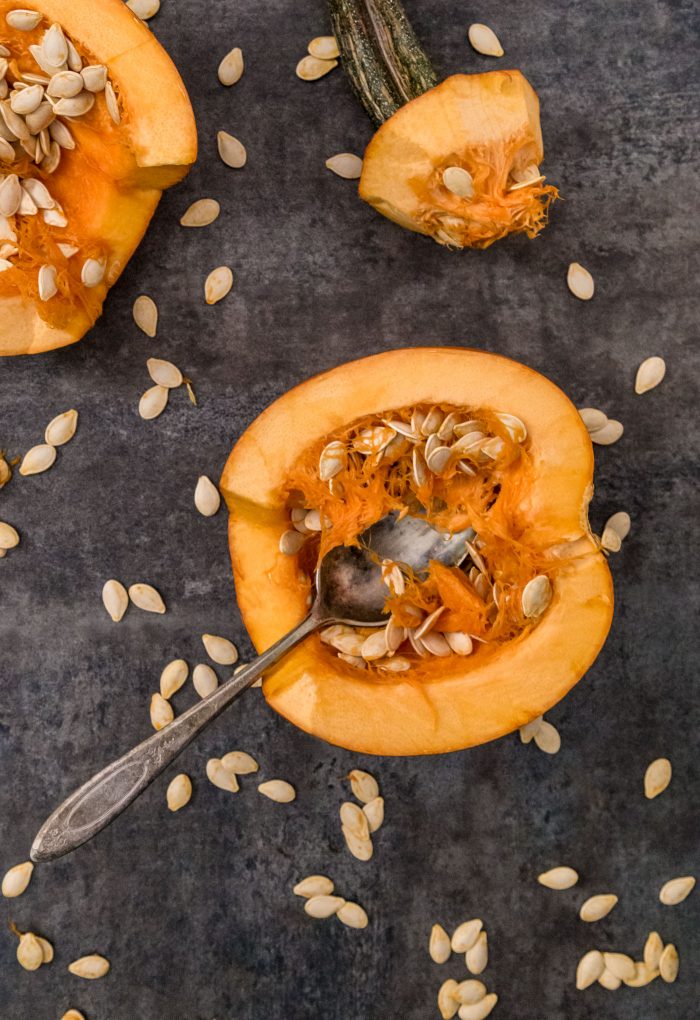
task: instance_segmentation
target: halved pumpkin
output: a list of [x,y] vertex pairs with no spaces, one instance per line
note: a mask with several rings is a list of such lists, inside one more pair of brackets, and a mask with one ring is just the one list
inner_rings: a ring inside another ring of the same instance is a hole
[[[0,104],[7,110],[17,93],[37,84],[44,90],[41,101],[51,122],[28,138],[14,118],[0,118],[0,167],[0,189],[7,178],[17,175],[21,184],[31,178],[43,183],[55,205],[50,210],[25,202],[25,211],[3,216],[0,195],[0,355],[35,353],[77,342],[100,314],[108,288],[115,282],[143,236],[164,189],[182,179],[196,158],[197,140],[193,114],[186,90],[171,60],[150,31],[121,0],[96,0],[88,4],[74,0],[35,0],[31,6],[0,0],[0,83]],[[50,94],[56,89],[70,92],[75,86],[79,62],[85,68],[105,67],[109,88],[99,88],[99,72],[92,71],[94,105],[83,114],[59,113],[58,100],[72,97]],[[21,11],[35,12],[40,19],[34,28],[24,27]],[[61,56],[61,36],[70,46],[68,59],[52,65]],[[74,149],[59,144],[72,136]],[[40,289],[39,273],[45,268]]]
[[[416,406],[474,409],[517,416],[527,428],[528,442],[501,473],[495,494],[508,505],[508,520],[517,522],[517,543],[552,576],[553,595],[549,606],[532,625],[528,621],[513,639],[480,645],[477,654],[422,661],[403,673],[361,672],[332,654],[314,634],[265,676],[264,693],[271,706],[298,726],[330,742],[364,753],[387,755],[430,754],[467,747],[500,737],[549,709],[581,678],[600,650],[610,626],[614,599],[608,565],[588,525],[587,508],[592,494],[593,454],[588,434],[574,406],[555,385],[531,369],[500,356],[467,349],[429,348],[391,351],[344,365],[299,385],[270,406],[239,439],[228,460],[220,482],[230,510],[229,539],[239,607],[254,644],[261,652],[295,626],[307,612],[313,564],[280,552],[280,538],[290,527],[290,493],[330,440],[347,433],[349,423],[392,419],[392,412]],[[323,505],[339,520],[332,501]]]

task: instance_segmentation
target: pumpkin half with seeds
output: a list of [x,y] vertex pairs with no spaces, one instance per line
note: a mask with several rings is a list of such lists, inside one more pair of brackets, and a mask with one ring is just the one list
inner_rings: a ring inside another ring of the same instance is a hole
[[556,187],[546,184],[539,168],[543,155],[538,96],[518,70],[496,70],[478,74],[457,74],[440,83],[398,0],[328,0],[333,27],[345,70],[353,88],[375,124],[380,125],[365,152],[359,188],[359,196],[388,218],[408,229],[429,236],[444,246],[484,248],[513,232],[535,237],[546,224],[549,205],[558,193]]
[[333,546],[354,544],[364,529],[390,512],[423,514],[446,533],[473,528],[468,557],[457,569],[433,563],[426,576],[415,576],[400,563],[383,562],[389,622],[382,630],[334,626],[310,637],[265,676],[264,691],[270,705],[298,726],[330,742],[364,753],[402,755],[444,752],[488,741],[524,725],[559,701],[592,664],[609,630],[613,609],[612,583],[605,557],[588,524],[587,509],[593,490],[593,453],[588,433],[575,407],[555,385],[531,369],[502,357],[468,349],[396,350],[347,364],[307,381],[276,401],[243,433],[228,460],[220,483],[230,510],[229,539],[239,607],[255,646],[262,652],[298,623],[308,611],[315,567]]
[[121,0],[94,0],[90,3],[44,0],[27,6],[0,0],[0,355],[35,353],[77,342],[99,316],[108,288],[115,282],[143,236],[163,190],[183,177],[196,157],[197,143],[193,116],[186,90],[170,59],[150,31]]

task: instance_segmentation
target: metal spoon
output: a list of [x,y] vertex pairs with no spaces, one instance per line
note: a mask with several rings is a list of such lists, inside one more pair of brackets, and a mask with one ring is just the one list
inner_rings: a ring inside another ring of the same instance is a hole
[[308,616],[295,628],[206,698],[91,778],[58,807],[42,826],[33,843],[30,855],[34,862],[47,861],[62,856],[86,842],[108,825],[157,777],[198,734],[267,669],[312,632],[334,623],[379,626],[387,622],[384,606],[388,592],[381,575],[381,559],[408,564],[416,574],[425,570],[432,559],[454,566],[463,560],[474,533],[471,529],[449,536],[439,532],[421,518],[389,514],[360,535],[360,547],[337,547],[326,554],[316,573],[316,596]]

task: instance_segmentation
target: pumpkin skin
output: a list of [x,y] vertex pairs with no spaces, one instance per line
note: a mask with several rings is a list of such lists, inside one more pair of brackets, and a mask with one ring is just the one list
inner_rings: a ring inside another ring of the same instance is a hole
[[[38,0],[29,7],[42,13],[43,21],[32,32],[20,32],[8,27],[4,16],[11,10],[28,5],[0,0],[0,42],[11,49],[13,55],[40,41],[46,28],[57,22],[87,62],[105,64],[120,101],[121,125],[113,124],[100,97],[89,114],[69,122],[77,148],[63,152],[60,165],[52,175],[33,167],[33,175],[44,181],[68,218],[68,228],[55,231],[56,239],[76,244],[81,252],[70,260],[58,258],[57,269],[74,294],[79,286],[80,266],[74,263],[98,250],[107,260],[104,280],[75,301],[66,296],[40,302],[35,284],[17,280],[19,269],[0,274],[0,355],[39,353],[78,341],[99,315],[109,287],[114,284],[141,240],[164,189],[182,179],[197,156],[197,137],[192,109],[182,80],[164,49],[150,31],[121,0],[95,0],[89,5],[76,0]],[[12,164],[2,165],[5,172],[12,172]]]
[[[538,167],[543,158],[538,96],[521,73],[515,70],[453,76],[399,108],[375,133],[365,152],[359,187],[359,196],[385,216],[407,229],[430,236],[439,243],[451,247],[486,247],[508,234],[524,232],[534,238],[546,223],[548,205],[557,194],[557,189],[540,181],[511,190],[516,177],[532,166]],[[466,169],[473,179],[474,195],[469,198],[457,196],[444,185],[441,174],[452,165]]]
[[344,365],[311,379],[279,398],[246,430],[230,454],[220,482],[230,512],[229,541],[239,608],[257,650],[263,651],[297,624],[306,615],[309,586],[300,577],[296,558],[279,553],[279,536],[289,527],[283,487],[294,464],[308,446],[362,416],[423,402],[498,408],[524,419],[531,439],[532,483],[523,494],[520,509],[527,519],[526,541],[561,558],[550,606],[534,628],[522,637],[492,650],[477,662],[455,656],[430,662],[417,681],[414,670],[385,679],[369,677],[328,655],[316,634],[307,639],[267,674],[262,688],[270,705],[299,727],[327,741],[361,753],[384,755],[415,755],[453,751],[501,737],[546,711],[567,693],[594,661],[608,633],[613,613],[613,590],[607,563],[588,527],[587,508],[592,494],[593,456],[590,438],[574,406],[555,385],[531,369],[499,356],[469,349],[421,348],[391,351]]

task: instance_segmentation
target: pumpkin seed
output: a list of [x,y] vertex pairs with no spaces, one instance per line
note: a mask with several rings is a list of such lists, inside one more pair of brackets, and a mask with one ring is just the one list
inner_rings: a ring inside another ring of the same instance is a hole
[[676,905],[682,902],[690,895],[696,884],[696,879],[692,876],[686,876],[669,880],[663,886],[660,891],[659,898],[664,905]]
[[102,282],[105,272],[105,261],[92,258],[87,258],[84,263],[81,272],[81,279],[86,288],[90,289],[96,287]]
[[474,196],[474,184],[472,176],[465,168],[458,166],[449,166],[442,172],[442,181],[445,187],[451,192],[459,197],[470,198]]
[[176,812],[188,804],[192,795],[192,784],[188,775],[181,773],[174,777],[169,784],[166,793],[166,800],[169,811]]
[[39,270],[38,275],[38,286],[39,296],[41,301],[47,301],[54,297],[58,291],[56,269],[53,265],[42,265]]
[[605,969],[598,980],[598,983],[607,990],[613,991],[619,989],[622,984],[621,979],[612,974],[609,970]]
[[459,1003],[455,997],[458,985],[454,979],[447,979],[441,986],[438,992],[437,1003],[439,1011],[443,1020],[452,1020],[456,1015],[459,1008]]
[[[71,98],[79,94],[84,89],[84,81],[80,74],[69,70],[59,72],[51,77],[49,83],[46,87],[46,95],[56,98]],[[43,89],[40,85],[32,86],[41,89],[41,99],[43,99]],[[22,112],[17,109],[16,112]]]
[[6,551],[16,547],[20,541],[20,536],[14,527],[7,523],[0,521],[0,549]]
[[482,981],[475,979],[468,979],[459,983],[454,996],[461,1005],[474,1005],[480,1002],[485,998],[487,990]]
[[152,695],[150,706],[150,718],[153,728],[158,731],[164,728],[174,720],[174,712],[172,707],[168,701],[158,693]]
[[466,1004],[460,1006],[458,1015],[460,1020],[483,1020],[490,1015],[497,1003],[499,997],[494,993],[490,993],[477,1003],[472,1005]]
[[69,1009],[61,1018],[61,1020],[85,1020],[84,1015],[77,1010]]
[[20,475],[27,476],[41,473],[49,469],[55,461],[56,457],[56,451],[54,447],[48,444],[40,444],[30,449],[24,456],[20,465],[19,470]]
[[504,55],[504,51],[498,38],[493,30],[485,24],[475,23],[469,26],[468,35],[469,41],[473,49],[480,54],[495,57],[500,57]]
[[542,873],[538,877],[538,882],[547,888],[554,890],[565,890],[570,888],[577,884],[579,877],[578,873],[572,868],[567,866],[559,866]]
[[473,946],[466,951],[465,959],[467,968],[472,974],[477,975],[481,974],[486,968],[488,961],[488,942],[487,933],[482,930],[478,935],[476,941]]
[[364,805],[362,809],[368,821],[370,833],[374,833],[382,826],[384,819],[384,800],[380,795],[368,803]]
[[590,300],[594,294],[595,286],[593,278],[589,271],[577,262],[574,262],[569,265],[567,276],[567,284],[572,294],[581,300]]
[[235,47],[224,56],[218,67],[218,78],[221,83],[226,86],[231,86],[239,81],[244,71],[244,63],[242,51],[239,47]]
[[214,222],[218,217],[220,213],[220,204],[216,200],[205,198],[196,201],[190,205],[179,221],[182,226],[195,228],[207,226]]
[[121,120],[118,102],[112,83],[108,80],[105,85],[104,92],[106,106],[110,117],[115,124],[119,125]]
[[54,120],[48,127],[50,137],[62,148],[69,150],[75,149],[75,142],[67,126],[62,121]]
[[321,896],[330,896],[334,890],[334,883],[329,878],[319,875],[311,875],[302,880],[293,887],[293,893],[298,896],[308,899]]
[[304,905],[305,912],[310,916],[316,919],[325,919],[334,915],[345,905],[345,899],[339,896],[327,895],[317,895],[309,897]]
[[208,276],[205,282],[204,290],[206,303],[210,305],[216,304],[220,301],[230,292],[233,282],[233,275],[229,267],[221,266],[213,270]]
[[247,154],[244,146],[239,140],[227,132],[220,130],[217,134],[217,146],[220,157],[225,164],[232,168],[241,168],[245,165],[247,158]]
[[230,751],[222,757],[221,761],[225,768],[237,775],[246,775],[255,773],[259,770],[259,766],[257,762],[252,756],[245,752],[241,751]]
[[429,954],[432,960],[438,964],[443,964],[448,960],[451,954],[451,946],[449,937],[443,927],[438,924],[434,924],[432,928],[429,943]]
[[637,962],[634,963],[635,968],[634,975],[623,982],[627,987],[643,987],[649,984],[659,976],[659,971],[658,967],[653,969],[648,967],[644,962]]
[[666,365],[664,359],[658,356],[654,356],[644,360],[640,365],[637,371],[635,382],[635,393],[642,394],[658,386],[665,376],[666,370]]
[[235,663],[238,658],[238,652],[234,644],[229,640],[223,637],[209,634],[202,634],[202,641],[209,657],[216,663],[224,665],[230,665]]
[[206,774],[211,783],[217,787],[228,792],[235,793],[239,791],[239,784],[236,775],[225,768],[221,760],[216,758],[212,758],[207,761],[206,768]]
[[1,889],[3,897],[8,898],[14,898],[21,895],[26,891],[31,879],[34,866],[32,862],[27,861],[10,868],[3,877]]
[[52,944],[46,939],[40,936],[35,936],[42,950],[42,964],[48,964],[52,962],[54,958],[54,949]]
[[54,447],[63,445],[71,440],[75,434],[77,428],[78,414],[76,410],[72,409],[53,418],[46,428],[45,433],[45,442]]
[[388,647],[386,630],[382,629],[374,632],[363,641],[360,652],[362,658],[368,661],[373,661],[381,658],[385,656],[389,650]]
[[129,586],[128,593],[133,604],[144,611],[161,614],[166,613],[166,607],[161,596],[155,588],[149,584],[145,583],[136,583]]
[[633,978],[635,974],[635,964],[631,957],[626,954],[611,952],[604,952],[603,956],[605,968],[616,977],[623,981],[628,980]]
[[668,758],[658,758],[651,762],[646,770],[644,780],[644,791],[647,799],[653,799],[666,790],[670,783],[672,776],[672,767]]
[[89,65],[81,69],[80,74],[84,87],[89,93],[98,93],[105,90],[107,83],[107,69],[105,65],[100,64],[98,65]]
[[664,947],[663,942],[660,936],[655,930],[648,934],[643,953],[644,963],[649,971],[658,970],[660,960]]
[[540,574],[528,582],[523,589],[521,600],[523,612],[526,618],[531,619],[540,616],[547,608],[551,601],[552,595],[552,588],[550,580],[546,575]]
[[659,969],[660,975],[663,981],[669,983],[675,982],[679,971],[679,957],[676,948],[673,944],[667,944],[664,949],[659,960]]
[[519,728],[519,732],[521,741],[524,744],[530,743],[536,734],[538,732],[543,720],[543,716],[539,716]]
[[160,8],[160,0],[126,0],[126,6],[130,8],[138,18],[144,21],[148,20],[155,16]]
[[617,532],[613,529],[606,527],[601,536],[601,546],[605,551],[613,553],[619,552],[622,544],[622,540]]
[[169,388],[156,384],[144,392],[140,399],[138,409],[139,415],[145,420],[153,420],[161,414],[167,405],[169,394]]
[[576,986],[578,990],[583,990],[598,981],[605,969],[605,965],[603,954],[597,950],[591,950],[581,958],[577,967],[576,978]]
[[363,929],[367,927],[368,923],[368,916],[365,910],[357,903],[346,901],[336,912],[336,917],[346,926],[356,929]]
[[216,514],[220,507],[220,494],[218,489],[207,476],[199,476],[194,494],[194,502],[197,509],[203,516],[210,517]]
[[305,81],[312,81],[317,80],[329,73],[329,72],[339,65],[336,59],[331,60],[321,59],[311,55],[307,55],[300,60],[296,67],[296,76]]
[[364,862],[369,861],[373,855],[373,844],[371,838],[365,840],[360,838],[351,830],[343,825],[342,830],[348,849],[353,856],[357,859]]
[[350,781],[353,794],[356,798],[364,804],[366,804],[375,799],[379,794],[379,788],[377,782],[372,775],[364,771],[355,769],[350,772],[347,777]]
[[451,939],[451,947],[453,952],[458,953],[465,953],[474,947],[481,932],[483,927],[483,920],[476,918],[471,920],[461,923],[454,932]]
[[58,99],[54,104],[53,109],[54,114],[59,117],[63,117],[76,118],[85,115],[94,105],[96,96],[92,93],[85,90],[78,95],[67,98]]
[[16,956],[19,963],[26,971],[35,971],[43,964],[43,949],[36,936],[32,932],[27,932],[20,935]]
[[136,324],[146,335],[152,338],[156,336],[158,317],[158,310],[155,302],[149,295],[140,295],[135,301],[133,307],[133,317]]
[[360,840],[364,842],[368,840],[370,836],[368,820],[360,807],[354,803],[350,802],[344,802],[339,809],[340,817],[343,828],[351,832]]
[[264,796],[278,803],[288,803],[294,801],[296,797],[296,792],[293,786],[288,782],[281,780],[270,780],[258,785],[258,792]]
[[591,438],[593,442],[599,445],[610,445],[618,441],[624,433],[624,427],[620,422],[612,419],[609,419],[606,425],[602,428],[598,429],[591,433]]
[[183,659],[175,659],[168,663],[161,672],[159,684],[161,696],[168,701],[185,683],[189,673],[189,668],[187,662]]
[[84,979],[93,980],[98,979],[106,975],[110,968],[110,964],[108,960],[102,956],[97,954],[93,954],[80,958],[69,965],[68,968],[69,972]]
[[339,57],[340,54],[338,45],[335,36],[325,36],[317,37],[311,40],[308,45],[308,54],[321,60],[333,60]]
[[68,45],[63,30],[59,24],[53,23],[44,34],[42,44],[43,53],[47,61],[54,66],[59,67],[67,61],[68,55]]
[[629,514],[623,511],[621,511],[612,515],[606,522],[604,531],[612,530],[616,532],[621,540],[625,539],[629,533],[631,526],[631,519]]
[[192,679],[195,691],[202,698],[208,697],[212,692],[218,688],[218,678],[213,668],[206,664],[199,664],[194,667]]
[[356,155],[351,153],[343,152],[328,158],[325,162],[325,166],[335,174],[340,177],[346,179],[358,179],[361,175],[363,162],[361,158]]
[[299,552],[306,540],[306,535],[296,530],[287,530],[281,536],[279,542],[279,549],[282,554],[287,555],[294,555]]
[[431,654],[440,657],[447,657],[451,655],[451,649],[445,638],[441,633],[435,631],[431,631],[418,639],[426,650]]
[[124,586],[117,579],[111,579],[104,583],[102,594],[102,600],[106,610],[114,622],[119,622],[124,615],[128,606],[128,595]]
[[148,372],[152,380],[158,385],[170,389],[179,387],[183,381],[183,375],[179,368],[169,361],[156,358],[149,358],[146,363]]
[[16,30],[25,31],[32,31],[39,24],[42,19],[42,14],[37,11],[25,9],[15,9],[6,14],[5,19],[8,25]]
[[319,477],[326,482],[336,476],[339,472],[343,470],[347,463],[347,452],[344,444],[339,441],[332,441],[323,448],[319,460]]
[[612,894],[600,894],[588,898],[582,905],[579,912],[579,916],[582,921],[590,923],[597,921],[608,915],[618,902],[618,897]]
[[56,205],[55,201],[44,184],[37,178],[29,178],[24,180],[22,185],[24,190],[28,192],[38,209],[47,210],[53,209]]
[[31,85],[19,91],[15,91],[11,94],[9,102],[14,113],[23,116],[33,113],[38,107],[42,101],[44,96],[44,88],[40,85]]

